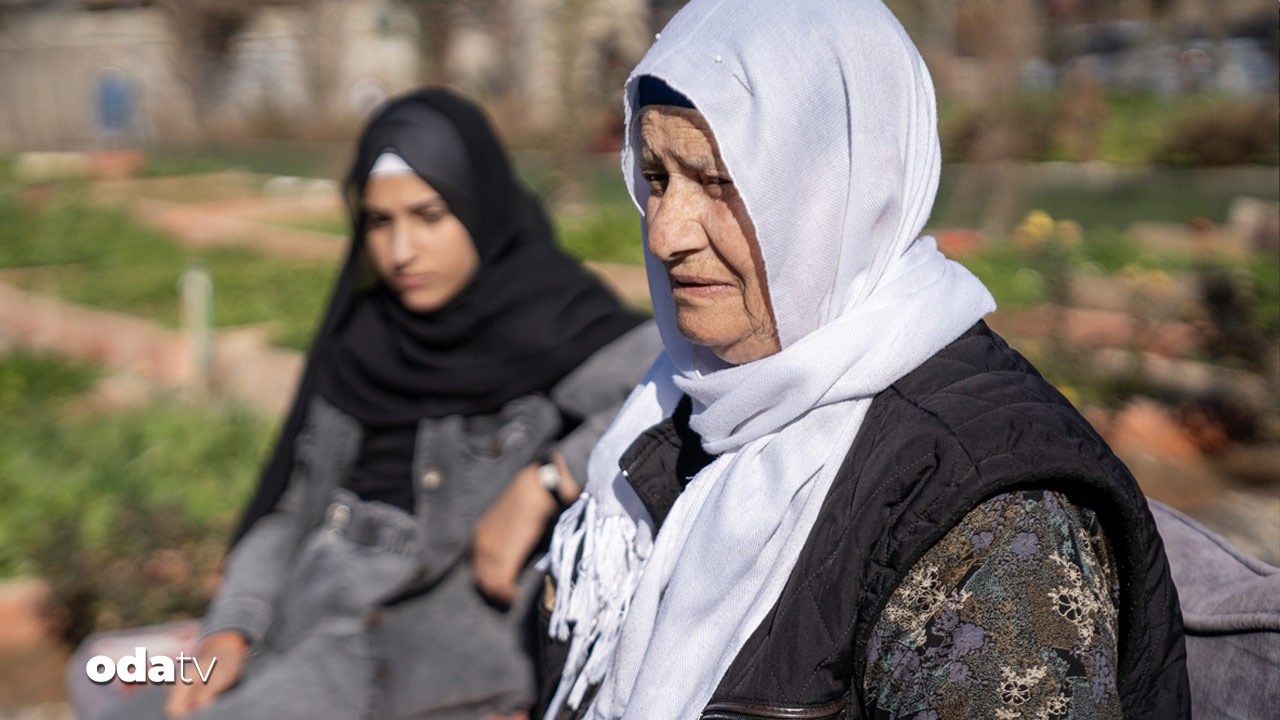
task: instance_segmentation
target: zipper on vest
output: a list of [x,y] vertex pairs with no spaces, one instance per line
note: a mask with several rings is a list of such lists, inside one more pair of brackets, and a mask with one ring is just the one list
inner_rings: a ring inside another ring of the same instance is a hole
[[818,706],[785,706],[735,701],[720,701],[709,703],[700,716],[700,720],[836,720],[842,716],[848,704],[847,698],[843,697],[833,702]]

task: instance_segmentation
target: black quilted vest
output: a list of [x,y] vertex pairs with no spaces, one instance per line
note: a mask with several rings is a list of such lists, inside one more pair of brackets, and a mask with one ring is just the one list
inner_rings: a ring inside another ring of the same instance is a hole
[[[865,718],[861,683],[870,633],[893,592],[923,554],[975,507],[995,495],[1019,489],[1047,489],[1064,493],[1074,504],[1094,510],[1115,551],[1121,585],[1117,684],[1125,717],[1165,720],[1190,716],[1182,623],[1176,593],[1153,518],[1134,478],[1087,422],[1032,366],[982,322],[875,398],[856,440],[834,481],[807,542],[776,605],[745,643],[701,716],[704,720],[775,718],[814,720]],[[707,460],[685,426],[670,419],[643,434],[621,460],[629,479],[659,524],[685,481]]]

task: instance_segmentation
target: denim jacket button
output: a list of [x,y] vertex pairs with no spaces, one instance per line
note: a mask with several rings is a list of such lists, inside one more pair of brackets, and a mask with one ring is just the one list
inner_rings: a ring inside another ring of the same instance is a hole
[[350,508],[343,504],[339,503],[332,503],[328,509],[328,518],[331,524],[337,527],[344,527],[348,522],[350,518]]
[[504,449],[524,443],[527,440],[528,434],[527,428],[524,422],[516,420],[509,423],[502,431],[500,441],[501,448]]
[[436,489],[442,484],[443,476],[439,469],[433,467],[424,472],[420,480],[421,484],[424,488],[432,490]]

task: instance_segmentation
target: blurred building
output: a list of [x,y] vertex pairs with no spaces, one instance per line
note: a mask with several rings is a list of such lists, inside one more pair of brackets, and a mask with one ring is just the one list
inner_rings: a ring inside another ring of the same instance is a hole
[[0,105],[0,146],[21,148],[89,147],[156,140],[184,140],[212,133],[289,134],[292,127],[339,123],[361,115],[388,93],[414,85],[417,78],[417,29],[411,17],[387,1],[371,0],[0,0]]
[[642,0],[528,0],[520,3],[512,3],[513,23],[518,30],[515,43],[516,56],[525,60],[512,68],[517,74],[521,95],[531,101],[528,105],[529,117],[536,127],[554,123],[567,109],[576,111],[603,108],[621,108],[621,88],[631,69],[647,50],[652,40],[649,3]]
[[649,45],[651,9],[644,0],[145,0],[0,0],[0,148],[85,148],[235,135],[270,137],[346,134],[386,96],[426,82],[444,83],[515,110],[507,114],[536,129],[552,126],[567,113],[613,104],[623,78]]
[[1280,25],[1280,7],[1271,0],[886,0],[929,59],[942,93],[974,100],[993,90],[1007,92],[1009,82],[1021,87],[1044,88],[1058,86],[1070,75],[1086,74],[1105,87],[1165,94],[1205,91],[1231,95],[1275,94],[1277,82],[1277,29]]
[[[576,136],[592,135],[597,116],[618,110],[622,82],[665,21],[685,3],[681,0],[0,0],[0,148],[86,148],[240,135],[263,137],[348,136],[368,111],[388,95],[427,82],[449,84],[487,102],[512,135],[560,130]],[[1276,93],[1278,8],[1274,0],[888,0],[928,59],[941,95],[974,101],[1024,88],[1050,88],[1085,79],[1099,86],[1165,94],[1205,91],[1231,95]]]

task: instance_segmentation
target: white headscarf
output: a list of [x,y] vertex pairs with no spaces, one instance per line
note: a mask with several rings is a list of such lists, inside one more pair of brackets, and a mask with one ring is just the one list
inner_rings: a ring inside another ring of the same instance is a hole
[[[626,88],[627,141],[621,163],[632,197],[643,214],[648,192],[638,167],[637,78],[653,75],[690,99],[708,122],[758,235],[782,350],[761,360],[730,367],[678,334],[669,285],[661,263],[645,255],[654,310],[666,347],[590,456],[585,494],[560,518],[547,561],[559,588],[550,633],[570,643],[569,658],[548,718],[565,703],[578,708],[589,686],[600,685],[587,715],[593,718],[696,718],[744,643],[778,599],[873,397],[950,343],[995,306],[979,280],[938,252],[932,237],[918,237],[934,202],[940,165],[934,92],[926,66],[901,26],[879,0],[694,0],[674,17],[630,76]],[[619,470],[618,458],[640,433],[669,415],[683,392],[694,398],[691,425],[717,459],[691,479],[654,538],[651,519]]]
[[369,177],[411,174],[416,174],[412,167],[400,156],[391,150],[384,150],[376,159],[368,174]]

